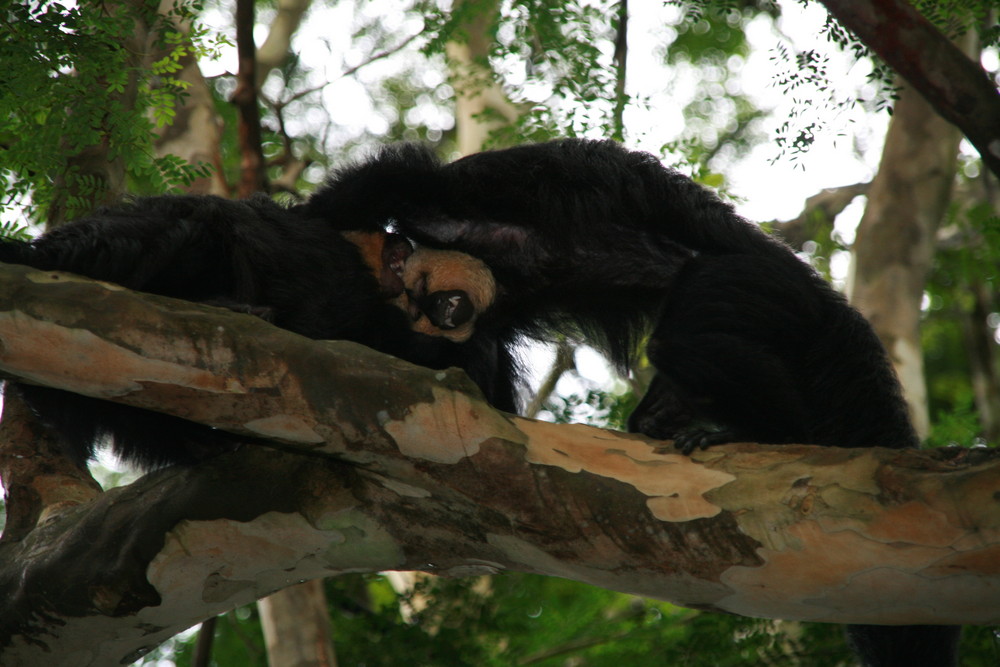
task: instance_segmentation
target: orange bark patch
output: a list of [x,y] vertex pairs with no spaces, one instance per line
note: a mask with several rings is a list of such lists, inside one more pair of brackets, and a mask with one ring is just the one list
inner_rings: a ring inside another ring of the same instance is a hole
[[518,442],[523,440],[523,435],[502,416],[490,417],[483,404],[472,400],[468,396],[434,387],[432,402],[415,405],[402,420],[387,421],[381,426],[395,441],[401,453],[408,456],[440,463],[452,464],[478,453],[481,443],[490,438],[501,438]]
[[948,521],[947,515],[919,502],[915,501],[896,506],[882,508],[868,521],[850,521],[849,524],[826,518],[821,520],[825,530],[834,530],[838,528],[850,528],[872,539],[887,543],[907,543],[930,546],[948,546],[967,533]]
[[[0,313],[0,321],[12,322],[4,326],[5,334],[0,342],[0,365],[21,377],[44,384],[53,384],[75,392],[103,398],[126,395],[141,390],[143,382],[155,382],[221,393],[241,393],[246,391],[236,379],[190,368],[185,365],[141,356],[123,347],[112,344],[84,329],[64,327],[33,319],[17,312]],[[54,358],[65,350],[75,350],[75,357],[69,362]],[[67,363],[74,368],[72,383],[61,370]],[[18,326],[19,319],[25,321],[25,326]]]
[[766,561],[762,567],[732,567],[723,574],[721,581],[739,591],[720,603],[722,608],[742,614],[808,620],[838,621],[837,613],[858,607],[857,597],[884,598],[884,602],[874,608],[872,619],[884,622],[916,622],[913,615],[919,607],[929,608],[936,594],[924,571],[952,552],[947,548],[906,545],[893,545],[867,538],[853,531],[826,531],[816,521],[803,521],[784,529],[786,548],[779,551],[762,547],[757,553]]
[[958,553],[940,561],[926,571],[927,576],[943,576],[958,573],[968,572],[979,575],[995,575],[1000,574],[1000,544],[968,552]]
[[559,467],[570,472],[584,471],[630,484],[648,497],[647,506],[655,517],[668,521],[685,521],[716,516],[722,509],[705,499],[704,494],[735,480],[734,476],[724,472],[712,470],[682,454],[657,454],[647,443],[628,435],[611,433],[597,428],[579,425],[559,425],[527,420],[517,420],[518,425],[529,437],[527,458],[530,462]]

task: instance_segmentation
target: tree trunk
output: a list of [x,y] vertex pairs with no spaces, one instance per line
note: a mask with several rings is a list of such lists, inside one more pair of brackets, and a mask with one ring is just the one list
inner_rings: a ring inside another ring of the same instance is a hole
[[[46,223],[48,227],[52,228],[101,206],[117,201],[124,194],[126,177],[124,159],[113,152],[110,143],[108,122],[111,118],[105,118],[100,129],[100,140],[67,158],[64,171],[56,176],[54,187],[55,194],[49,207]],[[128,80],[122,91],[114,97],[123,109],[133,107],[137,100],[139,83],[137,72],[147,66],[150,47],[150,26],[137,17],[134,21],[134,30],[123,45],[129,73]],[[119,4],[111,3],[104,9],[110,13],[125,11],[135,17],[140,16],[141,12],[129,10],[130,6],[142,5],[141,1],[125,0]]]
[[308,10],[311,4],[311,0],[278,0],[276,7],[277,12],[269,27],[267,38],[257,51],[257,60],[256,83],[258,89],[262,86],[267,76],[272,70],[280,67],[288,60],[292,37],[300,24],[303,16]]
[[[184,97],[177,100],[176,116],[171,124],[155,130],[157,134],[155,145],[158,156],[174,155],[193,165],[204,163],[212,166],[212,172],[208,176],[199,178],[186,187],[185,191],[194,194],[208,194],[226,197],[231,195],[224,173],[221,154],[222,121],[217,113],[212,93],[193,55],[190,51],[181,58],[182,70],[176,74],[176,78],[187,84]],[[162,0],[160,13],[165,15],[174,4],[175,0]],[[185,34],[189,34],[189,26],[175,21],[175,28]]]
[[337,667],[330,629],[330,620],[326,597],[321,578],[289,587],[258,601],[258,605],[270,667]]
[[56,439],[33,415],[16,390],[5,388],[2,403],[2,420],[0,424],[0,477],[3,481],[6,520],[0,542],[20,540],[49,519],[51,515],[92,500],[103,491],[88,473],[68,460]]
[[929,434],[929,421],[920,334],[921,308],[926,280],[933,257],[936,231],[950,200],[960,136],[958,130],[937,115],[918,93],[908,87],[903,89],[896,105],[886,138],[879,170],[869,189],[867,206],[858,229],[853,254],[850,299],[870,321],[887,349],[902,383],[915,428],[922,439]]
[[232,102],[237,107],[239,147],[241,157],[240,166],[240,176],[237,193],[240,198],[247,198],[258,192],[267,192],[267,173],[262,151],[262,139],[257,84],[256,49],[253,34],[255,22],[254,0],[236,0],[236,15],[237,46],[239,61],[239,69],[237,77],[237,87],[232,96]]
[[484,8],[465,27],[464,41],[449,40],[446,50],[451,74],[450,78],[456,93],[456,121],[457,147],[460,155],[469,155],[483,150],[491,132],[498,128],[513,123],[519,115],[516,106],[511,103],[494,77],[488,61],[492,40],[489,29],[496,17],[498,7],[496,3]]
[[970,374],[976,409],[982,429],[982,436],[986,441],[995,443],[1000,440],[1000,384],[997,345],[994,339],[994,330],[989,324],[990,314],[996,312],[996,300],[984,283],[974,279],[968,286],[972,299],[972,309],[963,320],[963,334],[966,344],[970,367]]
[[612,138],[618,141],[624,141],[625,136],[624,113],[628,98],[626,90],[627,78],[628,46],[628,25],[629,19],[628,0],[619,0],[618,4],[617,23],[615,27],[615,36],[613,61],[615,74],[615,91],[616,95],[614,108],[612,116]]

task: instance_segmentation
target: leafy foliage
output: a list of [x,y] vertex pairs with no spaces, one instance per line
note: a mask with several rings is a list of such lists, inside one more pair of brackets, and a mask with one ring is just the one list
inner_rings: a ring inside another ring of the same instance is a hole
[[0,239],[5,238],[19,240],[29,240],[31,235],[27,227],[18,224],[14,222],[2,222],[0,225]]
[[917,0],[912,4],[920,13],[951,39],[970,31],[977,31],[984,47],[1000,45],[1000,27],[996,22],[996,14],[997,6],[995,0]]
[[997,438],[996,434],[984,433],[979,414],[974,405],[974,391],[970,381],[972,360],[971,336],[982,336],[986,328],[992,330],[994,340],[998,340],[1000,301],[995,297],[1000,291],[1000,273],[996,269],[1000,264],[1000,218],[988,203],[978,202],[970,206],[954,205],[946,232],[951,240],[937,249],[927,289],[929,301],[922,332],[930,407],[934,418],[934,427],[929,443],[938,446],[958,444],[968,446]]
[[[173,107],[184,87],[172,77],[179,57],[194,46],[173,29],[170,19],[192,19],[198,5],[178,5],[169,17],[156,15],[157,2],[126,2],[109,11],[105,4],[87,2],[64,4],[50,0],[8,3],[0,15],[0,62],[6,63],[0,79],[0,178],[4,191],[4,205],[26,204],[32,219],[43,220],[57,192],[70,193],[65,203],[71,216],[88,211],[104,194],[109,185],[101,176],[82,170],[73,158],[98,147],[107,152],[107,162],[121,161],[124,172],[144,189],[156,192],[187,183],[204,172],[204,168],[184,164],[173,158],[156,158],[151,146],[153,119],[161,125],[173,118]],[[143,61],[148,45],[135,37],[148,29],[151,44],[167,48],[167,56],[151,65]]]
[[[852,56],[855,61],[862,61],[872,64],[867,79],[874,92],[866,102],[860,95],[839,95],[826,70],[827,55],[813,48],[796,52],[788,42],[778,42],[771,58],[780,71],[774,83],[793,102],[789,107],[789,116],[777,130],[776,143],[780,151],[775,159],[796,160],[811,148],[818,135],[826,131],[831,123],[821,118],[835,118],[857,105],[862,104],[874,111],[890,110],[898,95],[895,74],[880,58],[831,16],[827,14],[820,33],[830,45]],[[991,17],[996,8],[995,0],[922,0],[914,3],[917,10],[951,39],[970,31],[978,32],[982,46],[996,46],[1000,41],[1000,28]],[[781,12],[777,3],[767,0],[751,3],[740,0],[673,0],[684,12],[684,23],[694,31],[708,36],[715,35],[721,19],[732,22],[742,14],[765,12],[775,16]],[[815,4],[818,0],[799,0],[802,5]]]
[[624,430],[628,416],[637,403],[639,398],[635,392],[617,393],[591,387],[581,394],[577,393],[567,396],[552,396],[546,403],[545,408],[554,423],[581,423],[604,428]]
[[[338,663],[345,666],[392,667],[403,664],[432,667],[537,665],[541,667],[559,667],[567,664],[594,667],[685,665],[689,667],[739,667],[746,664],[831,666],[850,663],[838,625],[784,623],[716,614],[703,614],[664,603],[613,592],[562,579],[525,574],[511,573],[469,580],[419,577],[414,588],[400,597],[382,575],[351,575],[325,580]],[[224,616],[216,627],[213,655],[217,663],[266,667],[255,608],[247,606]],[[168,657],[180,667],[189,666],[196,637],[190,636],[146,658],[151,664]]]
[[611,0],[591,2],[552,0],[516,0],[500,3],[493,0],[464,0],[446,12],[434,1],[418,3],[417,8],[424,18],[428,40],[424,50],[427,54],[443,54],[448,41],[465,41],[470,38],[468,26],[484,16],[493,18],[485,32],[491,39],[485,78],[478,74],[455,84],[472,93],[494,83],[506,86],[505,90],[523,110],[516,123],[497,131],[492,142],[499,145],[548,139],[556,135],[573,136],[595,134],[614,135],[614,110],[617,99],[616,72],[612,59],[616,3]]
[[[745,30],[750,20],[761,13],[770,14],[775,8],[768,6],[758,10],[735,3],[720,2],[717,7],[692,3],[677,3],[683,10],[672,27],[673,40],[663,48],[662,60],[676,80],[683,75],[696,81],[690,102],[682,109],[685,131],[676,143],[666,147],[668,152],[690,162],[708,162],[718,155],[725,154],[730,158],[743,153],[763,138],[757,122],[764,114],[734,83],[750,49]],[[670,86],[675,89],[679,83],[671,81]]]

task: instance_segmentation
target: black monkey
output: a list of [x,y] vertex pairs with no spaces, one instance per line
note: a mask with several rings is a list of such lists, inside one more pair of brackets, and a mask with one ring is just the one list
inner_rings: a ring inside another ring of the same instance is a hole
[[[492,299],[490,275],[477,277],[472,292],[461,291],[467,274],[488,273],[478,261],[455,252],[413,251],[408,240],[380,229],[359,230],[336,211],[313,216],[302,206],[286,208],[261,195],[240,202],[207,196],[163,196],[138,199],[58,228],[29,243],[0,240],[0,261],[76,273],[143,291],[221,306],[258,315],[279,326],[312,338],[351,340],[428,367],[463,367],[497,405],[513,410],[514,390],[506,361],[509,352],[492,337],[471,335],[475,316]],[[68,454],[82,465],[93,455],[96,441],[109,436],[115,453],[125,461],[146,469],[168,464],[192,462],[233,445],[231,436],[177,418],[43,387],[19,385],[19,391],[39,416],[54,427]],[[404,292],[404,274],[413,284]]]
[[[707,191],[649,157],[605,142],[563,141],[477,155],[441,166],[428,151],[413,147],[390,148],[370,162],[341,171],[305,205],[285,209],[261,198],[236,203],[214,198],[151,198],[57,230],[30,244],[0,244],[0,260],[71,271],[157,293],[222,305],[268,316],[275,324],[317,338],[347,338],[431,367],[454,365],[465,369],[497,407],[511,411],[518,372],[511,349],[520,335],[574,328],[626,367],[648,329],[654,331],[648,354],[660,373],[633,419],[633,427],[659,437],[677,436],[686,448],[733,439],[854,446],[912,446],[916,443],[886,357],[867,324],[806,265]],[[79,460],[88,457],[96,435],[112,433],[120,455],[147,467],[198,456],[212,432],[183,421],[28,386],[34,408],[59,424]],[[953,665],[956,628],[851,626],[851,638],[870,664]],[[485,261],[500,284],[495,298],[471,299],[485,281],[480,271],[473,286],[440,286],[408,258],[405,300],[396,281],[402,248],[382,231],[390,218],[406,234],[429,245],[467,252]],[[712,422],[724,430],[704,431],[701,422]]]
[[[392,219],[400,231],[422,243],[462,251],[485,261],[501,287],[496,302],[479,319],[476,330],[493,329],[502,343],[517,338],[511,332],[535,335],[572,328],[625,368],[648,331],[651,335],[646,354],[659,373],[630,421],[630,428],[658,438],[674,438],[684,452],[722,442],[811,443],[828,446],[916,447],[918,443],[888,357],[868,323],[830,286],[786,247],[743,219],[715,195],[644,153],[630,152],[610,142],[565,140],[473,155],[442,165],[428,151],[412,146],[388,147],[372,161],[340,171],[307,205],[316,213],[333,210],[359,224],[377,227]],[[957,664],[958,626],[848,626],[849,641],[868,666],[919,665],[938,667]]]

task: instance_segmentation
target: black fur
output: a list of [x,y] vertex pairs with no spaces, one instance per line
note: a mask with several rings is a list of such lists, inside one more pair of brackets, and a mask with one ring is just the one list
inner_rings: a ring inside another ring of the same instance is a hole
[[[356,246],[339,233],[353,228],[351,221],[333,213],[312,216],[302,207],[287,209],[262,196],[240,202],[204,196],[165,196],[140,199],[58,228],[29,243],[0,241],[0,261],[25,264],[44,270],[67,271],[153,293],[212,304],[260,315],[282,327],[312,338],[352,340],[428,367],[462,366],[488,393],[488,398],[509,411],[514,408],[508,350],[493,336],[478,336],[463,345],[412,332],[407,315],[387,301]],[[108,436],[118,457],[142,468],[194,461],[231,444],[231,437],[183,420],[50,389],[25,385],[18,387],[30,406],[57,431],[69,455],[82,464],[93,455],[95,443]]]
[[[371,161],[342,170],[306,204],[286,210],[265,199],[236,202],[200,197],[147,199],[50,233],[31,245],[0,244],[0,260],[74,272],[165,295],[229,305],[269,314],[276,324],[312,337],[351,339],[428,366],[456,365],[465,369],[499,408],[513,410],[513,387],[518,376],[511,348],[522,334],[542,336],[551,331],[578,333],[625,369],[649,333],[648,355],[659,373],[631,421],[632,428],[657,437],[678,439],[684,450],[735,439],[845,446],[913,447],[917,443],[886,354],[866,322],[813,271],[784,246],[744,220],[715,195],[643,153],[628,152],[612,143],[568,140],[479,154],[443,166],[425,149],[408,145],[386,149]],[[386,304],[356,250],[337,233],[349,229],[380,230],[389,221],[420,243],[465,251],[486,261],[502,289],[496,304],[479,318],[471,341],[458,345],[410,332],[401,312]],[[70,404],[78,406],[61,427],[74,441],[78,460],[91,454],[93,436],[111,430],[119,454],[146,466],[181,460],[179,443],[196,455],[207,432],[171,418],[161,427],[116,406],[75,401],[53,391],[27,387],[35,406],[55,420]],[[848,634],[868,665],[954,665],[958,628],[851,626]]]
[[[505,294],[476,327],[533,334],[572,327],[625,367],[648,331],[652,335],[646,352],[659,373],[629,422],[632,429],[659,438],[673,438],[684,452],[722,442],[809,443],[828,446],[917,447],[897,380],[881,344],[866,321],[818,275],[787,248],[742,218],[712,193],[642,153],[629,152],[610,142],[567,140],[474,155],[444,166],[419,147],[405,146],[387,149],[371,162],[342,171],[309,204],[315,213],[334,210],[361,224],[381,224],[392,218],[405,234],[427,244],[464,251],[485,260]],[[922,665],[937,667],[957,664],[958,628],[939,626],[888,627],[849,626],[850,641],[868,666]]]

